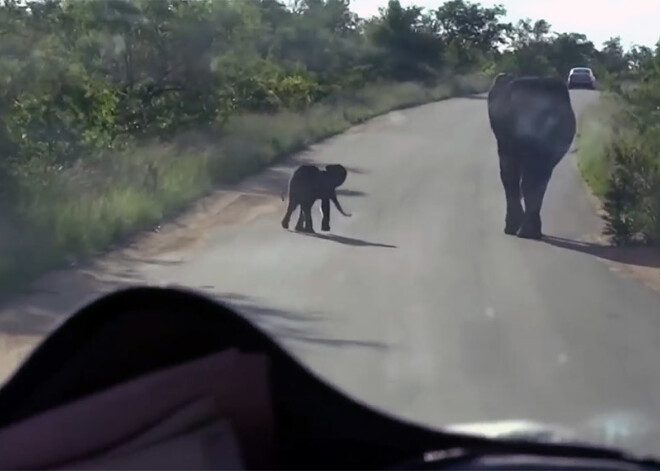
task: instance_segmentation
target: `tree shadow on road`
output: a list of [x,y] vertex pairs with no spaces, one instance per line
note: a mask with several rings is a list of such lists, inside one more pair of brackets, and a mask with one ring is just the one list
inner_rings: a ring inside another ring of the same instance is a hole
[[[179,286],[184,289],[196,291],[200,294],[221,303],[237,312],[282,342],[301,342],[326,347],[351,347],[374,348],[382,350],[388,348],[387,344],[373,340],[367,340],[352,338],[333,338],[326,335],[328,329],[323,327],[324,321],[332,320],[319,311],[299,312],[268,307],[250,297],[235,293],[218,293],[211,284],[199,287]],[[90,283],[87,279],[85,285],[79,284],[73,290],[71,286],[63,287],[62,291],[54,293],[33,303],[20,305],[13,309],[7,309],[0,317],[0,333],[4,334],[43,337],[49,334],[62,321],[86,305],[117,290],[138,286],[145,286],[143,282],[124,280],[124,283]],[[81,299],[76,299],[77,290],[84,288],[85,296]],[[177,288],[177,284],[169,284],[168,287]]]
[[77,269],[59,270],[48,273],[34,282],[15,298],[0,304],[0,333],[15,335],[27,335],[42,336],[47,334],[65,318],[77,311],[81,307],[103,295],[116,290],[139,284],[139,277],[132,267],[123,267],[119,257],[117,262],[105,267],[103,263],[90,263]]
[[265,167],[258,172],[250,176],[241,178],[236,182],[230,182],[224,185],[221,185],[217,188],[222,191],[253,193],[274,196],[278,196],[287,192],[289,181],[294,171],[301,165],[310,164],[315,165],[317,164],[309,159],[309,149],[295,154],[294,154],[274,165]]
[[212,291],[204,291],[204,289],[215,290],[215,287],[209,285],[201,288],[200,292],[205,295],[217,301],[230,306],[243,315],[254,320],[263,319],[272,320],[276,319],[293,321],[298,323],[309,322],[318,322],[323,320],[324,316],[319,311],[313,311],[302,313],[281,310],[270,307],[266,307],[255,299],[249,296],[235,293],[219,293]]
[[361,340],[339,339],[335,339],[304,335],[285,335],[284,338],[290,340],[330,347],[341,347],[339,348],[349,347],[368,348],[381,350],[385,350],[389,348],[388,344],[382,342]]
[[233,293],[211,294],[210,297],[226,305],[283,341],[292,341],[328,347],[359,347],[383,350],[387,349],[389,345],[380,341],[370,340],[339,338],[332,338],[323,334],[320,326],[327,318],[318,311],[313,311],[301,313],[265,306],[249,296]]
[[660,249],[652,247],[622,247],[610,246],[587,242],[553,236],[544,235],[542,241],[548,244],[557,247],[587,254],[612,261],[640,267],[660,268]]
[[382,243],[376,243],[354,238],[347,237],[334,234],[324,234],[314,233],[294,232],[298,234],[305,236],[336,242],[341,244],[359,247],[369,247],[392,248],[399,248],[395,245],[386,244]]
[[368,174],[369,172],[365,169],[361,167],[350,166],[344,165],[344,166],[347,170],[349,174]]
[[277,167],[273,167],[267,168],[258,174],[258,177],[246,179],[238,184],[234,185],[226,185],[219,188],[222,190],[261,194],[279,197],[288,190],[288,184],[292,174],[299,163],[290,163],[286,166],[281,165]]
[[[300,165],[307,164],[318,165],[321,169],[332,162],[323,163],[321,164],[304,160],[301,158],[292,158],[273,167],[268,167],[264,169],[256,175],[235,184],[229,184],[218,187],[218,191],[224,191],[244,193],[252,193],[267,196],[274,196],[278,197],[287,195],[289,182],[293,173]],[[339,188],[337,193],[344,196],[366,196],[367,194],[361,191],[343,188]],[[363,174],[368,172],[366,170],[355,167],[347,167],[348,173]]]
[[153,257],[144,258],[142,257],[135,257],[124,255],[119,255],[116,259],[129,263],[139,263],[152,265],[163,266],[177,266],[186,262],[183,260],[170,260],[160,259]]
[[337,189],[336,193],[339,195],[347,197],[362,197],[367,196],[367,193],[363,192],[363,191],[347,189]]

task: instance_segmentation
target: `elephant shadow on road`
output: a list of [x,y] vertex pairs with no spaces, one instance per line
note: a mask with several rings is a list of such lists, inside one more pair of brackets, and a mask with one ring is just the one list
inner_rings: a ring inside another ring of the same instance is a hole
[[307,233],[291,231],[297,234],[309,237],[332,241],[340,244],[359,247],[369,247],[392,248],[390,249],[398,248],[398,246],[389,244],[370,242],[365,240],[332,234]]
[[611,261],[639,267],[644,267],[660,269],[660,249],[649,247],[624,247],[610,246],[553,236],[543,235],[543,241],[548,244],[557,247],[587,254]]
[[0,334],[23,336],[43,336],[48,334],[65,318],[93,300],[110,292],[140,283],[140,277],[133,267],[125,267],[123,262],[137,262],[161,265],[174,265],[182,262],[175,261],[140,259],[119,255],[111,263],[99,262],[91,262],[83,264],[76,269],[66,269],[54,271],[46,274],[18,293],[14,299],[0,299]]
[[361,167],[345,165],[344,166],[347,170],[349,174],[357,174],[362,175],[370,173],[367,169]]
[[346,197],[362,197],[367,196],[367,193],[363,192],[363,191],[347,189],[341,189],[341,188],[336,190],[337,195],[343,196]]
[[283,342],[292,342],[332,348],[342,348],[347,347],[386,350],[391,346],[381,341],[352,338],[334,338],[324,333],[323,322],[326,318],[319,312],[309,312],[301,313],[286,311],[276,308],[264,306],[253,298],[235,293],[216,293],[210,297],[224,304],[263,328]]

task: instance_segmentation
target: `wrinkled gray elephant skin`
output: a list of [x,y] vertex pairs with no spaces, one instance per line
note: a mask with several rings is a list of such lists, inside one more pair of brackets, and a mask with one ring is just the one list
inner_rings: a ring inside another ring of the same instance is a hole
[[336,189],[345,182],[347,175],[347,169],[341,165],[335,164],[326,166],[324,171],[312,165],[303,165],[296,169],[289,182],[289,203],[284,217],[281,223],[283,228],[288,229],[291,216],[295,209],[300,206],[299,218],[294,230],[302,232],[314,233],[311,210],[316,200],[321,199],[322,221],[321,230],[330,231],[330,200],[334,203],[337,209],[345,216],[350,217],[351,215],[344,212],[337,198]]
[[[533,77],[517,78],[508,74],[500,74],[494,79],[488,94],[488,110],[490,125],[497,141],[501,180],[504,187],[507,207],[504,233],[524,238],[541,239],[542,233],[540,211],[549,180],[555,167],[567,153],[572,143],[576,129],[576,120],[567,86],[559,78]],[[524,201],[524,211],[521,202],[521,196]]]

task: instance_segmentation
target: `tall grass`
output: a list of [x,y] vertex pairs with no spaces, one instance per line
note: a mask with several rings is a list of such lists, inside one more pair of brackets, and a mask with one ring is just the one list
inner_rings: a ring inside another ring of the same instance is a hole
[[595,195],[602,198],[606,192],[610,174],[611,164],[607,150],[614,138],[616,117],[623,105],[614,95],[608,95],[604,94],[600,100],[592,103],[586,108],[580,117],[578,124],[577,139],[577,159],[578,167],[583,177]]
[[488,77],[481,78],[470,78],[468,84],[461,87],[442,84],[428,88],[415,83],[387,84],[375,85],[349,95],[337,96],[313,106],[303,113],[283,112],[271,115],[255,114],[245,114],[233,117],[225,126],[224,134],[210,163],[210,168],[214,181],[223,182],[233,182],[293,152],[300,150],[313,143],[343,131],[355,124],[360,123],[380,114],[393,110],[443,99],[459,94],[481,92],[489,86]]
[[234,182],[322,139],[344,131],[351,126],[388,111],[460,95],[485,91],[491,80],[485,76],[455,77],[437,86],[427,87],[415,83],[379,84],[351,93],[335,96],[312,106],[302,113],[284,112],[268,115],[246,114],[232,117],[222,128],[176,139],[173,144],[156,143],[129,148],[122,152],[89,159],[63,170],[37,162],[31,165],[22,164],[12,210],[0,215],[0,292],[13,289],[47,270],[90,256],[181,211],[194,200],[206,194],[215,184]]
[[63,171],[47,166],[33,166],[20,176],[18,183],[19,195],[11,219],[5,219],[5,235],[0,242],[0,290],[4,291],[15,287],[44,271],[88,256],[105,249],[136,231],[145,229],[160,220],[174,214],[186,205],[209,190],[211,182],[207,169],[208,161],[204,152],[179,154],[175,147],[159,145],[135,149],[111,156],[102,164],[96,166],[82,165]]
[[593,191],[603,201],[605,232],[617,246],[633,242],[656,243],[660,240],[660,126],[653,123],[646,123],[635,115],[634,109],[619,98],[608,95],[585,112],[580,122],[578,140],[578,165],[583,176]]

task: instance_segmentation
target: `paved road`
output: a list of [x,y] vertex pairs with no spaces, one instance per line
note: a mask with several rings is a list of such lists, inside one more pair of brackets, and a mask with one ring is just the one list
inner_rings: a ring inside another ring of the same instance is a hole
[[[275,197],[240,197],[218,214],[244,211],[252,217],[231,218],[205,233],[202,244],[178,247],[156,263],[130,263],[133,279],[180,284],[201,289],[228,300],[284,340],[310,366],[354,396],[408,418],[433,425],[489,420],[528,419],[579,427],[609,425],[630,444],[650,452],[660,439],[660,297],[635,281],[621,278],[593,254],[592,247],[579,243],[581,237],[598,231],[600,224],[576,171],[573,154],[565,158],[555,172],[543,209],[544,233],[564,239],[552,243],[522,240],[503,235],[504,197],[499,178],[494,139],[488,126],[485,100],[475,98],[450,100],[384,116],[311,149],[293,162],[343,163],[351,169],[341,200],[353,218],[334,217],[332,234],[324,239],[284,231],[278,226],[285,205]],[[277,195],[292,169],[292,163],[271,169],[241,185],[241,191]],[[72,305],[67,293],[60,291],[29,314],[45,325]],[[37,334],[19,329],[15,308],[8,308],[0,325],[18,335]],[[584,91],[571,93],[578,113],[597,94]]]

